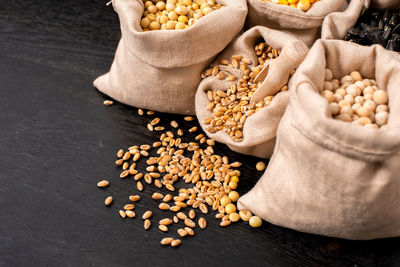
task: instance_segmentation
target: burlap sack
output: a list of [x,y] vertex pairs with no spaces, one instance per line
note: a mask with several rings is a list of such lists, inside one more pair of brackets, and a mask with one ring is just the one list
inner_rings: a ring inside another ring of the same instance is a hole
[[[289,101],[289,92],[282,92],[276,95],[270,105],[248,117],[244,125],[243,132],[243,141],[239,142],[235,142],[228,134],[222,131],[211,133],[207,130],[207,125],[204,124],[204,119],[211,116],[212,112],[205,110],[209,101],[207,97],[207,91],[211,90],[228,89],[232,82],[222,81],[213,76],[210,76],[203,80],[199,86],[196,96],[196,114],[201,126],[207,135],[219,142],[226,144],[233,150],[240,153],[265,158],[270,157],[274,148],[277,127]],[[212,65],[218,65],[220,59],[229,59],[234,55],[242,55],[247,57],[252,60],[253,64],[252,66],[256,66],[257,57],[254,51],[254,46],[259,42],[263,40],[272,47],[279,50],[282,49],[281,54],[278,58],[270,61],[268,73],[263,82],[258,88],[253,98],[260,100],[269,95],[274,95],[283,86],[288,82],[290,71],[298,66],[305,57],[308,51],[308,47],[302,42],[284,33],[259,26],[248,30],[230,44]],[[234,75],[240,79],[243,74],[236,69],[225,68],[227,66],[219,65],[221,69],[225,69],[226,75]],[[265,68],[261,71],[264,73]]]
[[[346,41],[318,40],[289,83],[289,90],[291,94],[290,103],[279,125],[275,150],[265,173],[252,190],[239,199],[239,209],[249,209],[271,223],[305,232],[349,239],[369,239],[400,236],[400,107],[400,56],[379,46],[365,47]],[[326,67],[332,70],[334,77],[340,77],[354,70],[359,70],[363,77],[375,78],[379,87],[388,90],[390,114],[386,129],[371,129],[361,126],[336,120],[329,117],[327,101],[319,95],[324,81],[324,71]]]
[[[326,38],[338,39],[342,39],[349,28],[354,25],[364,6],[369,4],[369,0],[352,0],[349,6],[345,0],[322,0],[313,4],[309,10],[305,12],[298,9],[265,1],[257,0],[247,0],[248,4],[248,15],[246,21],[246,27],[249,28],[258,25],[264,26],[282,31],[291,35],[311,46],[316,40],[322,36]],[[326,29],[324,35],[321,35],[321,28],[323,24]],[[332,28],[332,32],[328,31]],[[328,17],[333,16],[332,19]],[[339,20],[333,19],[338,18]]]
[[164,112],[188,114],[194,114],[194,96],[199,83],[201,73],[217,54],[225,48],[238,32],[242,29],[247,11],[246,0],[218,0],[224,7],[211,13],[197,21],[191,28],[183,30],[166,30],[143,32],[139,23],[144,9],[143,0],[112,0],[115,11],[119,14],[122,37],[119,43],[110,72],[97,78],[94,82],[94,86],[102,92],[123,103],[134,106]]
[[331,13],[332,14],[327,15],[323,21],[321,29],[321,39],[344,39],[349,29],[355,25],[359,17],[362,13],[368,9],[371,0],[351,0],[351,1],[345,10]]
[[393,8],[396,9],[400,8],[400,0],[371,0],[371,5],[379,9]]

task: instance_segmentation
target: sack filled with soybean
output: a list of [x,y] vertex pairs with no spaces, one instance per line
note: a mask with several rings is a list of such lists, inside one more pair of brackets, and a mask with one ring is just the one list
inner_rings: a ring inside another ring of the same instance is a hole
[[153,2],[138,0],[112,0],[113,6],[120,19],[122,37],[115,53],[115,57],[109,72],[97,78],[94,82],[94,86],[107,95],[123,103],[137,107],[172,113],[189,114],[194,114],[194,96],[199,83],[201,73],[217,54],[224,49],[237,34],[242,29],[247,11],[246,0],[193,1],[190,5],[185,1],[162,2],[158,1]]
[[349,42],[334,40],[318,40],[311,49],[307,57],[299,67],[289,83],[290,102],[278,128],[276,145],[273,155],[263,176],[249,192],[239,199],[238,208],[248,209],[271,223],[304,232],[349,239],[370,239],[400,236],[400,178],[400,55],[376,45],[369,47],[362,46]]
[[[246,21],[246,27],[249,28],[256,25],[260,25],[279,30],[289,34],[301,40],[310,46],[319,38],[328,39],[343,39],[347,31],[347,29],[354,25],[361,12],[369,5],[369,0],[352,0],[349,5],[346,0],[299,0],[295,1],[287,0],[282,1],[270,0],[248,0],[248,15]],[[326,30],[322,31],[323,27]]]
[[286,85],[294,70],[304,58],[308,51],[308,47],[302,42],[293,37],[281,32],[264,27],[258,26],[247,31],[231,43],[202,75],[204,79],[199,86],[196,96],[196,114],[201,126],[207,135],[219,142],[226,144],[233,150],[240,153],[265,158],[270,157],[274,148],[277,127],[289,101],[289,93]]

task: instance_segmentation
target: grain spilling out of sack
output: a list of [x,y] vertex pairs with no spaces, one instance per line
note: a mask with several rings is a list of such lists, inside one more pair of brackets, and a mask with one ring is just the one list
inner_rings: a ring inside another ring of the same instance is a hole
[[[163,123],[171,128],[160,132],[159,139],[152,144],[132,145],[125,150],[121,149],[117,150],[115,165],[122,168],[121,178],[135,181],[138,192],[150,188],[154,190],[152,197],[156,202],[153,210],[139,212],[135,209],[135,203],[141,200],[143,196],[139,195],[130,195],[125,203],[113,203],[117,206],[121,205],[118,211],[119,216],[124,219],[133,219],[139,213],[144,222],[144,230],[151,230],[153,212],[157,209],[166,214],[159,222],[155,230],[170,234],[171,229],[175,224],[182,225],[177,231],[177,238],[187,238],[194,235],[197,227],[203,230],[207,228],[207,219],[196,214],[208,214],[211,210],[216,212],[215,218],[220,220],[220,226],[225,227],[241,219],[246,222],[252,227],[260,227],[263,221],[248,210],[237,210],[236,203],[240,197],[237,191],[239,180],[241,174],[239,170],[235,169],[241,166],[241,162],[230,162],[229,157],[219,155],[214,152],[215,141],[206,137],[203,133],[198,134],[193,140],[185,140],[184,131],[180,129],[177,120]],[[179,246],[183,241],[171,236],[161,240],[161,245]],[[162,121],[158,118],[149,118],[149,124],[159,125]],[[101,188],[105,188],[110,184],[104,180],[96,185]],[[138,172],[139,163],[145,165],[145,172]],[[109,196],[105,202],[106,206],[111,205],[113,197]],[[188,116],[184,118],[186,124],[193,121],[193,117]],[[179,185],[180,180],[184,182],[186,186]],[[144,111],[140,110],[139,114],[144,115]],[[170,192],[166,194],[161,191]]]
[[368,45],[379,44],[389,50],[400,52],[400,10],[382,10],[370,8],[359,18],[355,26],[349,30],[345,38],[345,40],[351,41],[363,45]]
[[379,128],[387,124],[389,115],[388,98],[386,91],[378,88],[374,79],[364,79],[358,71],[354,71],[347,75],[343,76],[340,80],[336,79],[332,79],[333,75],[331,70],[327,69],[325,71],[325,80],[323,90],[321,94],[328,102],[331,115],[335,118],[347,122],[351,122],[371,128]]
[[162,30],[177,30],[189,28],[198,20],[210,13],[223,7],[223,4],[217,4],[215,0],[198,0],[194,1],[190,0],[184,0],[148,1],[144,0],[144,5],[145,9],[140,24],[143,30],[143,31]]
[[277,4],[289,6],[295,8],[297,8],[303,11],[307,11],[310,9],[311,5],[320,0],[263,0],[261,1],[265,1]]
[[[267,106],[272,102],[274,95],[266,96],[263,100],[256,103],[251,103],[251,99],[254,94],[263,81],[256,81],[257,76],[269,61],[279,57],[281,51],[274,49],[265,42],[262,42],[256,45],[254,49],[258,59],[258,65],[249,69],[248,65],[252,64],[251,60],[240,55],[234,55],[230,60],[222,59],[219,64],[225,65],[229,68],[239,69],[244,75],[236,83],[231,85],[229,89],[225,90],[209,90],[207,93],[208,100],[210,101],[206,109],[212,111],[212,115],[204,120],[204,124],[207,125],[207,131],[211,133],[215,133],[219,131],[223,131],[230,135],[233,140],[237,142],[243,141],[243,126],[247,118],[258,111]],[[202,79],[211,76],[215,76],[219,79],[225,79],[229,81],[236,80],[235,76],[227,76],[223,70],[219,70],[219,66],[215,66],[206,70],[202,74]],[[288,87],[284,85],[277,94],[281,92],[287,91]],[[291,75],[295,72],[292,70]]]

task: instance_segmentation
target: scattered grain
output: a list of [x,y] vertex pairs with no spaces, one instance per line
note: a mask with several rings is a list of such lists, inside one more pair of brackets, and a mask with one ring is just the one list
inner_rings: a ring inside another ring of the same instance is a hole
[[109,182],[107,180],[103,180],[97,183],[97,187],[102,188],[109,186]]
[[113,200],[112,196],[108,196],[105,200],[105,202],[104,202],[106,206],[108,206],[112,204]]
[[152,216],[152,211],[149,210],[147,211],[142,215],[142,219],[145,219],[143,220],[148,219]]

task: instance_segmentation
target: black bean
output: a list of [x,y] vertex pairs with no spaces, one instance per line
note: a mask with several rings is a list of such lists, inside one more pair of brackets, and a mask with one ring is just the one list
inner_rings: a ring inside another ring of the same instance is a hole
[[386,48],[386,49],[400,52],[400,10],[381,10],[370,8],[359,18],[355,26],[349,30],[345,38],[346,40],[358,43],[362,45],[366,45],[379,44]]

